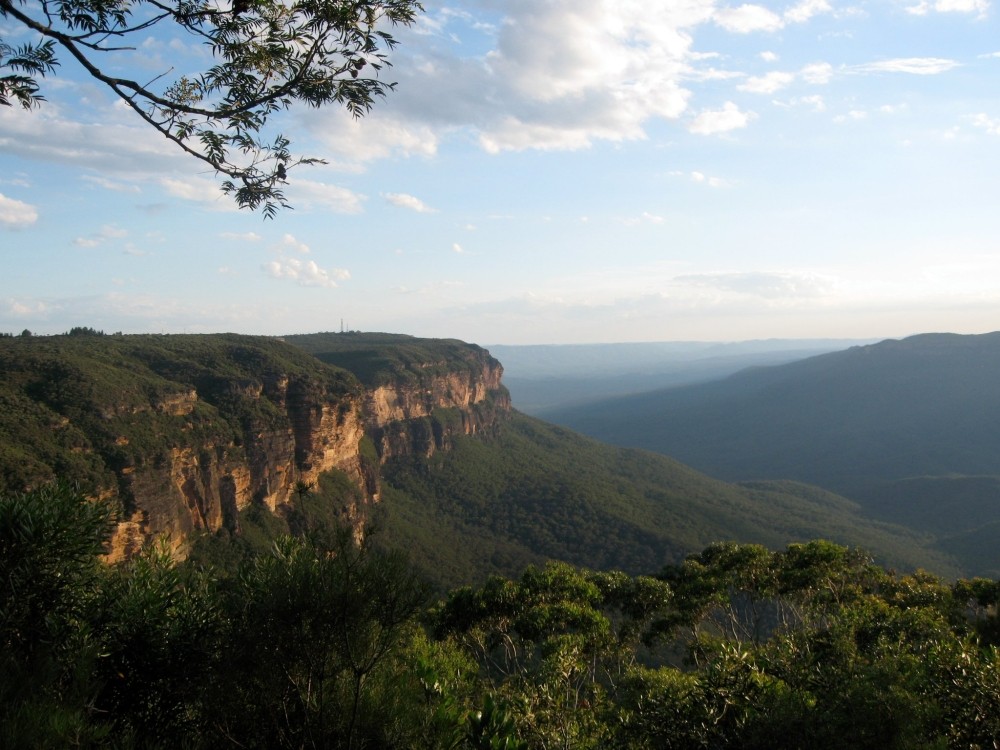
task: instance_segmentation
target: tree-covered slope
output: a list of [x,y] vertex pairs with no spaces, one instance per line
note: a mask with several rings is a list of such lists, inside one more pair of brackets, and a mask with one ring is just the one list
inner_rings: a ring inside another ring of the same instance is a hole
[[744,371],[721,381],[648,393],[553,414],[550,418],[608,442],[658,451],[729,482],[765,478],[792,479],[821,486],[857,500],[876,517],[940,536],[941,548],[960,555],[966,568],[981,573],[1000,568],[998,554],[983,554],[990,544],[958,542],[970,533],[977,539],[985,532],[996,544],[1000,536],[983,527],[1000,522],[1000,500],[995,493],[1000,464],[1000,332],[975,336],[928,334],[862,346],[785,365]]
[[[116,472],[157,460],[173,446],[198,446],[225,438],[238,441],[245,420],[266,423],[277,416],[274,404],[267,399],[244,398],[244,391],[259,387],[268,378],[300,376],[316,383],[334,398],[357,392],[361,386],[349,372],[323,364],[300,349],[273,338],[225,334],[203,335],[99,335],[84,329],[76,335],[0,338],[0,490],[16,491],[58,478],[79,483],[86,491],[97,491],[114,485]],[[178,414],[176,406],[186,401],[192,391],[197,391],[190,413]]]
[[642,342],[607,344],[542,345],[489,345],[490,352],[504,363],[505,382],[512,395],[513,405],[521,411],[545,419],[548,412],[624,395],[720,379],[749,367],[782,364],[833,351],[869,341],[834,339],[773,339],[738,342]]
[[354,331],[342,333],[325,332],[284,336],[282,340],[308,352],[321,361],[348,370],[367,386],[377,386],[402,378],[416,380],[419,375],[428,376],[465,370],[470,374],[479,374],[489,354],[480,347],[453,339],[428,339],[399,334]]
[[948,576],[957,572],[947,556],[929,551],[923,536],[865,518],[854,503],[820,489],[789,482],[738,486],[714,480],[668,458],[648,452],[610,447],[572,432],[521,414],[502,427],[499,437],[486,441],[468,438],[458,440],[451,451],[424,458],[393,460],[384,469],[382,526],[386,542],[409,550],[414,559],[444,583],[456,584],[497,572],[510,574],[526,564],[553,558],[600,569],[616,568],[636,573],[654,571],[714,541],[754,542],[775,546],[820,537],[869,549],[882,561],[907,569],[922,566]]
[[302,538],[283,537],[257,550],[245,549],[222,568],[175,561],[155,548],[117,567],[98,563],[110,529],[109,508],[59,485],[29,493],[0,496],[0,582],[17,596],[0,596],[0,746],[7,748],[293,748],[427,750],[503,750],[702,748],[753,750],[829,749],[948,750],[995,747],[1000,728],[999,584],[988,578],[947,583],[927,573],[904,575],[882,569],[863,552],[819,540],[771,551],[759,545],[714,544],[650,577],[581,569],[556,561],[436,596],[401,555],[358,542],[348,528]]

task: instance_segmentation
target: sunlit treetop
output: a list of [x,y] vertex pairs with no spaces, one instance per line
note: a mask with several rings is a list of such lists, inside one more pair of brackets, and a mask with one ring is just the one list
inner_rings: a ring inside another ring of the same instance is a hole
[[[75,59],[91,76],[109,87],[142,119],[191,156],[210,164],[222,178],[222,191],[234,197],[240,208],[261,209],[265,217],[273,217],[279,208],[288,206],[282,188],[292,167],[322,160],[291,154],[287,137],[267,129],[270,116],[300,101],[314,108],[338,103],[358,118],[369,111],[377,97],[385,96],[395,85],[379,78],[397,41],[389,32],[394,26],[411,24],[422,7],[416,0],[179,0],[164,3],[159,0],[0,0],[0,16],[6,24],[18,23],[37,34],[34,40],[16,47],[0,40],[0,104],[32,108],[44,101],[38,80],[55,71],[58,51]],[[125,55],[154,30],[203,43],[211,52],[212,66],[197,74],[176,77],[169,68],[145,83],[114,75]]]

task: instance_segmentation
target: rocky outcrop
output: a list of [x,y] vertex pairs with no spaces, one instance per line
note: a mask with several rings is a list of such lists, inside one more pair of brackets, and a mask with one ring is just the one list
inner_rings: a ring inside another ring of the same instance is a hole
[[367,432],[375,443],[381,462],[402,455],[416,454],[428,457],[438,450],[447,449],[454,435],[471,435],[493,432],[510,409],[509,394],[501,384],[502,370],[500,363],[485,354],[480,368],[425,377],[417,385],[396,383],[376,387],[366,393],[364,413]]
[[[466,361],[451,369],[446,361],[413,368],[376,387],[357,386],[332,394],[327,383],[300,373],[269,373],[259,378],[205,379],[201,387],[164,397],[144,408],[110,409],[105,419],[137,423],[155,413],[178,439],[164,441],[153,456],[132,453],[114,469],[125,513],[112,542],[109,559],[125,559],[151,540],[158,539],[181,557],[192,531],[227,529],[239,533],[239,513],[255,502],[277,513],[292,501],[296,492],[316,484],[324,472],[339,470],[352,479],[365,506],[379,501],[378,467],[362,450],[363,437],[372,440],[380,463],[396,456],[447,450],[456,435],[491,434],[510,411],[509,396],[501,383],[502,367],[483,350],[475,350],[473,368]],[[355,499],[345,498],[341,514],[360,528],[368,513]],[[119,448],[128,443],[128,434],[120,436]]]

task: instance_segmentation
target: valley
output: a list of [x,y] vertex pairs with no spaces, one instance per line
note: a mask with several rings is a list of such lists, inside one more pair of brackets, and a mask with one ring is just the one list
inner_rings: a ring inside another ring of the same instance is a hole
[[[1000,733],[1000,628],[997,580],[966,577],[993,558],[998,524],[989,522],[998,487],[995,476],[928,475],[886,481],[863,502],[781,474],[721,479],[652,450],[611,445],[513,409],[499,360],[475,344],[383,334],[105,336],[89,330],[74,335],[0,340],[0,581],[0,744],[12,747],[160,747],[287,747],[544,750],[553,747],[628,748],[985,747]],[[798,406],[801,428],[841,412],[844,426],[875,425],[892,413],[889,391],[864,393],[878,378],[841,359],[859,358],[911,400],[913,424],[931,425],[935,404],[920,409],[933,367],[910,367],[906,378],[882,362],[889,343],[741,373],[687,390],[692,410],[700,387],[716,395],[718,428],[740,394],[789,398],[779,421],[747,444],[791,449],[777,438]],[[852,415],[828,383],[824,408],[805,409],[803,382],[831,371],[873,413]],[[662,413],[637,403],[630,414],[633,438],[665,435]],[[907,446],[873,434],[865,480],[876,476],[878,451],[907,466]],[[949,349],[956,341],[904,343],[904,363],[928,355],[924,343]],[[614,415],[608,404],[595,404],[591,417]],[[747,379],[765,386],[724,390]]]
[[929,334],[865,345],[780,365],[747,369],[716,381],[664,389],[547,412],[547,418],[610,443],[661,452],[722,480],[790,479],[819,486],[857,501],[868,515],[935,535],[938,549],[957,555],[964,570],[990,576],[1000,574],[1000,558],[995,554],[1000,507],[997,479],[1000,474],[1000,380],[1000,333],[977,335]]
[[286,530],[304,496],[359,534],[373,521],[381,528],[380,541],[407,551],[443,585],[458,585],[554,558],[590,568],[651,572],[715,541],[755,542],[774,547],[821,537],[870,550],[883,563],[905,569],[928,568],[950,577],[964,572],[947,551],[931,548],[928,529],[908,529],[890,515],[876,522],[852,500],[796,482],[728,483],[648,451],[611,447],[512,410],[500,363],[482,348],[451,340],[425,340],[386,334],[331,333],[275,338],[234,336],[72,336],[0,340],[5,408],[0,473],[9,492],[68,476],[89,493],[109,499],[121,509],[111,559],[125,559],[154,538],[165,541],[177,556],[188,555],[193,540],[215,535],[238,539],[248,524],[245,514],[274,516]]

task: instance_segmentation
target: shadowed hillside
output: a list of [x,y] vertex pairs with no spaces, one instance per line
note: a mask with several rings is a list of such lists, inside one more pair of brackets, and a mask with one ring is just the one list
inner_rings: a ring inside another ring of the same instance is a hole
[[[755,479],[793,479],[818,485],[858,500],[882,518],[939,532],[942,526],[928,521],[936,516],[966,519],[961,529],[949,529],[950,534],[967,533],[1000,518],[1000,502],[983,502],[982,493],[968,493],[968,483],[945,481],[945,477],[1000,476],[1000,332],[976,336],[928,334],[823,355],[780,366],[745,370],[722,381],[641,394],[550,414],[551,419],[611,443],[640,447],[664,453],[721,479],[732,481]],[[916,489],[900,498],[901,489],[887,490],[888,484],[917,477],[938,477],[934,492]],[[974,564],[979,570],[997,567],[977,555]],[[887,491],[894,499],[879,499]]]
[[497,345],[489,348],[505,365],[505,383],[511,393],[514,406],[522,411],[545,419],[547,412],[613,397],[723,378],[748,367],[781,364],[832,351],[842,350],[852,345],[870,341],[823,339],[783,340],[775,339],[737,342],[657,342],[563,345]]
[[498,572],[506,573],[550,558],[596,568],[648,572],[677,561],[712,540],[741,540],[776,546],[821,537],[872,550],[882,562],[905,569],[925,567],[950,576],[957,570],[948,556],[928,550],[926,536],[865,518],[855,503],[815,487],[789,482],[762,482],[739,486],[712,479],[669,458],[643,451],[615,448],[530,417],[519,415],[501,426],[498,436],[485,441],[471,438],[456,440],[451,451],[425,459],[414,456],[390,461],[383,470],[384,514],[380,521],[388,541],[409,550],[415,561],[449,584]]

